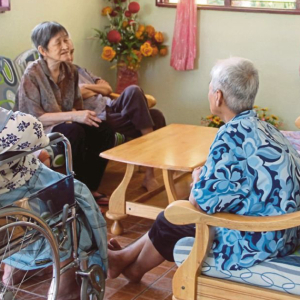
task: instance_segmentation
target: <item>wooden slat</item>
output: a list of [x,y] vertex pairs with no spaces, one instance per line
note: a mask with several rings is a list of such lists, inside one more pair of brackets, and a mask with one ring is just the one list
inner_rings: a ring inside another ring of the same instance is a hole
[[163,208],[157,207],[155,206],[138,203],[128,201],[127,203],[126,201],[126,214],[132,215],[135,216],[142,217],[155,220],[158,214],[162,211],[163,211]]

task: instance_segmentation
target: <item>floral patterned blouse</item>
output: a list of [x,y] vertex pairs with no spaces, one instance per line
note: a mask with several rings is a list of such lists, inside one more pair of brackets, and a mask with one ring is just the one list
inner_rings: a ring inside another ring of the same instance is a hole
[[[20,112],[16,112],[8,111],[0,107],[0,155],[8,151],[31,151],[41,146],[45,146],[49,143],[49,139],[44,133],[42,124],[34,117]],[[2,166],[0,166],[0,194],[6,193],[23,185],[30,180],[39,166],[40,162],[32,153],[26,156],[13,161]]]
[[[214,142],[211,147],[207,161],[200,174],[200,180],[193,186],[193,194],[201,209],[210,214],[221,212],[228,212],[241,215],[262,216],[279,215],[296,211],[300,209],[300,159],[299,155],[286,138],[273,126],[258,119],[256,113],[251,110],[237,115],[230,121],[220,128]],[[249,267],[270,257],[283,256],[292,253],[300,242],[300,228],[270,232],[243,232],[221,228],[216,228],[216,234],[212,248],[217,268],[225,270],[235,270]]]

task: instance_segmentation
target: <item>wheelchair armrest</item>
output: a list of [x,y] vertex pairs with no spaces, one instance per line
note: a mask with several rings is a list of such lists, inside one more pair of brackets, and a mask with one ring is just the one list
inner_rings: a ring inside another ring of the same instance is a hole
[[[0,154],[0,166],[1,166],[9,162],[25,156],[29,154],[37,151],[44,148],[44,147],[40,147],[30,151],[9,151],[2,154]],[[47,135],[49,138],[49,144],[45,146],[45,147],[53,144],[57,144],[57,143],[62,141],[65,139],[64,135],[63,135],[60,133],[54,132],[56,133],[51,133]]]

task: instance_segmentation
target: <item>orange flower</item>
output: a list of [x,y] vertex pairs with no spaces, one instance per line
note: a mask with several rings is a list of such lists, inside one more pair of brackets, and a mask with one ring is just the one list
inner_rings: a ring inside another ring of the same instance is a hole
[[143,55],[147,57],[152,55],[153,51],[153,49],[151,45],[149,44],[151,43],[145,42],[140,48],[140,50],[142,54]]
[[122,26],[124,28],[126,28],[128,26],[128,22],[127,21],[123,21]]
[[116,53],[113,49],[112,47],[106,46],[103,49],[102,56],[101,54],[102,59],[109,61],[110,61],[115,57]]
[[161,56],[166,56],[168,52],[167,48],[163,48],[159,50],[161,51],[159,52]]
[[135,34],[136,38],[139,39],[143,39],[143,32],[139,31],[138,30]]
[[145,30],[145,26],[143,25],[139,25],[138,30],[140,32],[144,32]]
[[158,54],[158,50],[157,46],[152,46],[153,50],[152,57],[156,56]]
[[103,8],[102,11],[102,15],[104,16],[108,15],[112,13],[112,8],[108,6],[108,7]]
[[154,39],[159,43],[165,42],[164,41],[164,37],[162,33],[160,32],[156,32],[154,36]]
[[142,58],[142,56],[141,52],[137,50],[133,50],[132,52],[138,57],[138,62],[141,62]]
[[155,30],[153,26],[149,25],[147,25],[145,29],[145,30],[148,35],[148,36],[152,38],[155,34]]

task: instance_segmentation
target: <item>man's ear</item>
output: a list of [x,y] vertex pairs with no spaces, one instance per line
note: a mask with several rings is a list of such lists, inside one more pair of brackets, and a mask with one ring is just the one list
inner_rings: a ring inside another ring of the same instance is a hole
[[221,90],[217,90],[215,94],[216,96],[215,95],[216,106],[219,107],[222,105],[223,101],[223,94]]
[[46,52],[44,48],[40,45],[38,47],[38,52],[43,56],[45,56]]

